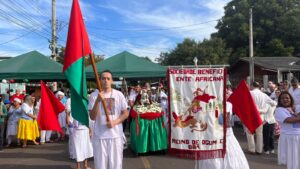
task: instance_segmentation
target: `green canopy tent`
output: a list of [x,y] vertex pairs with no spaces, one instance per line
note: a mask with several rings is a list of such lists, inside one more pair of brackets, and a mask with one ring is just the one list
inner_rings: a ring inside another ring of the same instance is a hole
[[36,51],[32,51],[12,58],[7,60],[1,61],[0,62],[0,79],[4,79],[25,80],[25,79],[32,80],[60,80],[65,79],[65,78],[62,72],[62,65],[59,63],[54,61],[40,53]]
[[[96,64],[98,73],[102,72],[104,70],[110,70],[116,78],[120,77],[129,78],[152,78],[165,77],[166,75],[166,69],[165,67],[158,64],[152,62],[144,58],[135,55],[126,51],[120,53],[106,59]],[[87,74],[87,78],[94,78],[94,75],[93,71],[92,66],[88,66],[86,70]]]

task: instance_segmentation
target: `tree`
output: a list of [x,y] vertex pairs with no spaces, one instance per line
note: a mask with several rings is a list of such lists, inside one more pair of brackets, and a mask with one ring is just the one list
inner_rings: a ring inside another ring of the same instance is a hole
[[[62,64],[64,64],[64,63],[65,47],[60,47],[59,50],[58,54],[57,61],[58,62]],[[101,61],[104,60],[104,55],[98,55],[94,54],[95,59],[94,57],[96,63]],[[86,67],[92,64],[91,63],[90,57],[85,57],[85,65]]]
[[193,61],[194,57],[197,57],[199,61],[198,64],[204,65],[206,64],[210,65],[211,64],[227,64],[229,55],[231,53],[230,50],[225,48],[226,46],[223,40],[219,38],[215,37],[210,38],[212,39],[205,39],[201,42],[197,42],[194,40],[186,38],[182,43],[177,44],[177,47],[173,50],[169,52],[161,53],[160,57],[156,60],[163,65],[193,65]]
[[300,0],[233,0],[224,7],[225,11],[225,14],[215,27],[219,30],[213,36],[222,38],[226,42],[226,47],[232,49],[230,60],[231,63],[239,57],[247,57],[249,49],[249,10],[251,6],[253,10],[253,28],[254,50],[254,56],[288,56],[300,53],[300,12]]
[[142,57],[145,59],[151,62],[153,61],[147,56],[144,56],[146,57]]
[[197,56],[197,42],[194,40],[187,38],[181,43],[177,44],[177,47],[169,52],[161,53],[159,58],[156,60],[163,65],[190,65],[194,62],[192,61],[195,56]]

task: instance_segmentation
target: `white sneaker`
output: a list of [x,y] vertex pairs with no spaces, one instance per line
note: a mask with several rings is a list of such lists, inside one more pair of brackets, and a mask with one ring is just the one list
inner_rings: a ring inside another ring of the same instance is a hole
[[275,150],[271,150],[271,154],[276,154]]
[[264,153],[268,155],[270,154],[270,151],[265,151]]

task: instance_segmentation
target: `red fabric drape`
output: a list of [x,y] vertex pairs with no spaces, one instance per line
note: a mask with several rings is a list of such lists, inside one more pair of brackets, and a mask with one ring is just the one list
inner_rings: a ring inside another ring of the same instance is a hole
[[[139,122],[137,117],[139,116],[141,118],[148,120],[153,120],[162,116],[163,116],[164,112],[159,113],[155,112],[150,112],[144,113],[139,115],[135,110],[131,109],[130,111],[130,115],[132,119],[135,119],[136,125],[136,133],[138,137],[140,133],[140,131]],[[162,121],[162,124],[164,128],[165,126],[164,121]]]

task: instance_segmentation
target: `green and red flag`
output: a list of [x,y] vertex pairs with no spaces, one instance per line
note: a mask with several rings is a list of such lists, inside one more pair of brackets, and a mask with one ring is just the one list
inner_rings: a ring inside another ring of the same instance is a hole
[[86,31],[80,7],[78,0],[73,0],[70,19],[69,24],[67,41],[65,54],[63,71],[66,77],[70,84],[71,100],[71,110],[73,118],[85,125],[88,126],[89,124],[88,111],[87,106],[88,102],[87,91],[86,79],[84,63],[84,57],[88,55],[92,52],[87,32]]

